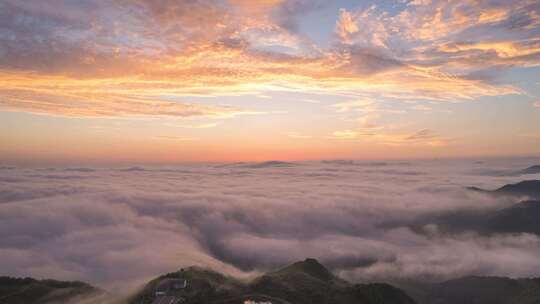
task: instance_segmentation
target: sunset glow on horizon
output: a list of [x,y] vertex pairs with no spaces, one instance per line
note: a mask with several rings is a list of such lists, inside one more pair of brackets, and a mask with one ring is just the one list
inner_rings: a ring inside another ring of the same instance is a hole
[[0,158],[7,163],[23,164],[66,163],[164,163],[238,161],[343,159],[388,159],[458,157],[536,156],[540,154],[540,4],[534,0],[512,1],[415,1],[223,0],[181,0],[29,1],[1,0],[0,5]]

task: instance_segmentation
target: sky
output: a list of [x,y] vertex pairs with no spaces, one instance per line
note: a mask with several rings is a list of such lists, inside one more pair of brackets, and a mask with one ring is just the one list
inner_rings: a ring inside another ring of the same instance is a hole
[[[434,282],[470,275],[525,277],[540,277],[540,236],[534,233],[499,231],[490,234],[469,225],[472,218],[487,219],[502,208],[514,207],[523,197],[499,197],[466,190],[470,186],[492,189],[527,179],[540,179],[540,174],[524,174],[520,170],[540,162],[540,158],[389,161],[316,161],[292,163],[184,164],[179,166],[95,167],[0,167],[0,275],[85,281],[108,290],[125,291],[139,286],[160,275],[193,265],[206,267],[242,278],[249,278],[309,257],[316,258],[338,275],[353,282],[391,282],[397,280],[416,280]],[[444,218],[463,223],[448,233],[444,228]]]
[[10,164],[83,164],[164,163],[280,160],[355,159],[416,159],[454,157],[536,156],[540,154],[540,4],[535,0],[444,1],[440,0],[353,1],[285,0],[52,0],[32,1],[0,0],[0,160]]

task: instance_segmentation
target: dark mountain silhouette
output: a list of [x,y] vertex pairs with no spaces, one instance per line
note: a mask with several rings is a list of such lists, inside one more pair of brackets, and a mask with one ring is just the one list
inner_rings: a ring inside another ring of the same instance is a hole
[[534,165],[520,171],[521,174],[540,174],[540,165]]
[[502,187],[495,190],[487,190],[475,187],[468,187],[469,190],[474,191],[481,192],[494,195],[515,196],[519,197],[524,196],[535,199],[540,199],[540,180],[527,180],[514,184],[508,184]]
[[[242,304],[246,301],[265,302],[276,304],[346,304],[456,304],[540,304],[540,278],[532,279],[513,279],[502,277],[485,277],[473,276],[460,278],[438,283],[398,283],[399,288],[384,283],[352,284],[334,275],[316,260],[306,259],[278,270],[269,272],[256,278],[249,283],[214,271],[197,267],[191,267],[163,275],[149,282],[138,292],[130,297],[117,302],[106,301],[108,294],[85,283],[48,280],[22,279],[6,277],[0,277],[0,304],[54,304],[67,303],[78,304],[91,303],[142,304],[168,303],[203,304]],[[99,300],[90,302],[81,301],[89,298]],[[415,298],[410,297],[403,290]]]
[[532,198],[540,198],[540,180],[528,180],[513,184],[506,185],[494,191],[497,194],[509,195],[516,196],[528,196]]
[[308,259],[294,263],[284,268],[265,274],[265,276],[269,276],[286,278],[291,275],[301,275],[309,278],[313,278],[327,283],[331,282],[335,283],[339,282],[343,283],[346,282],[334,275],[327,269],[315,259],[309,258]]
[[198,267],[190,267],[176,272],[165,274],[147,283],[141,291],[129,298],[128,303],[138,304],[153,303],[156,298],[156,292],[167,281],[180,279],[188,282],[186,288],[169,290],[168,295],[187,300],[187,303],[212,303],[216,301],[225,299],[236,298],[242,295],[245,289],[245,284],[236,279],[211,270]]
[[[342,290],[349,284],[335,276],[317,261],[313,259],[307,259],[276,271],[269,272],[257,278],[250,284],[249,288],[257,293],[270,295],[279,298],[281,298],[293,303],[328,303],[329,298],[335,299]],[[347,302],[338,302],[341,303],[349,303]]]
[[170,290],[168,295],[182,300],[186,303],[206,303],[241,304],[248,300],[281,304],[291,303],[298,304],[309,304],[326,303],[339,304],[343,303],[368,304],[415,304],[414,300],[399,289],[390,285],[381,283],[371,284],[352,284],[336,276],[329,271],[315,259],[306,259],[278,270],[269,272],[249,282],[242,282],[234,278],[226,276],[210,270],[193,267],[156,278],[147,284],[142,291],[132,297],[129,302],[135,304],[155,303],[156,297],[156,289],[167,280],[174,279],[186,279],[189,283],[185,289]]
[[31,278],[22,278],[0,277],[0,303],[5,304],[52,304],[77,302],[78,300],[85,299],[92,297],[99,297],[106,296],[104,292],[88,284],[81,282],[70,282],[51,280],[38,280]]
[[497,210],[481,211],[483,210],[467,210],[432,216],[427,216],[419,220],[411,226],[416,232],[422,232],[423,227],[428,224],[436,224],[439,230],[444,233],[462,233],[466,231],[474,231],[478,233],[488,235],[496,233],[531,233],[540,235],[540,200],[524,201],[510,207]]
[[509,208],[507,208],[493,212],[487,217],[486,224],[486,230],[488,231],[502,233],[531,233],[540,234],[540,200],[528,201],[521,202]]
[[125,172],[141,172],[146,171],[146,169],[142,167],[136,166],[133,167],[125,168],[118,169],[118,171]]
[[282,167],[292,167],[297,166],[297,164],[288,162],[278,161],[267,161],[265,162],[257,163],[242,165],[242,167],[247,168],[263,168]]
[[355,163],[353,160],[339,159],[335,159],[333,160],[321,160],[320,162],[324,164],[341,165],[355,165]]
[[435,224],[440,232],[453,234],[471,231],[486,235],[497,233],[531,233],[540,235],[540,181],[536,180],[530,180],[504,186],[496,190],[491,191],[469,186],[469,190],[477,191],[497,196],[501,195],[506,196],[532,198],[528,200],[522,201],[512,206],[495,210],[485,210],[479,209],[454,211],[442,213],[436,213],[428,214],[416,219],[410,223],[392,223],[389,225],[406,225],[418,233],[426,233],[425,227],[429,224]]

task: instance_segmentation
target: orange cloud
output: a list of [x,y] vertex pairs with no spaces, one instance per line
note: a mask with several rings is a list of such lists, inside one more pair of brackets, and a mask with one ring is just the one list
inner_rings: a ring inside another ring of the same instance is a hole
[[435,134],[430,130],[426,129],[420,130],[411,134],[403,133],[380,132],[382,131],[373,132],[374,130],[367,132],[360,130],[342,130],[333,132],[333,138],[347,140],[361,140],[376,144],[399,146],[420,146],[443,147],[448,145],[450,141],[449,139],[440,137]]
[[[0,107],[10,110],[85,117],[158,115],[227,117],[252,112],[223,106],[209,106],[163,100],[162,95],[181,100],[193,96],[216,96],[250,94],[263,94],[269,91],[305,92],[331,94],[350,94],[408,100],[414,99],[446,101],[470,100],[478,97],[522,93],[519,89],[469,75],[477,70],[502,65],[538,65],[540,61],[540,42],[527,36],[526,31],[539,22],[540,17],[530,14],[531,1],[519,1],[494,7],[474,1],[431,1],[424,6],[412,1],[405,10],[394,16],[379,11],[375,6],[356,12],[341,10],[335,29],[337,43],[329,47],[318,46],[308,38],[287,28],[277,12],[290,2],[283,0],[249,1],[230,0],[228,5],[217,5],[212,1],[167,0],[163,1],[138,0],[132,1],[116,0],[118,5],[106,6],[97,2],[90,17],[80,13],[80,19],[69,18],[73,12],[54,12],[52,2],[45,0],[39,8],[11,0],[0,15],[10,25],[9,32],[24,39],[6,40],[1,49],[0,66]],[[503,27],[516,14],[527,14],[531,20],[513,38],[501,39],[479,36],[472,42],[460,39],[460,32],[477,28],[480,34],[495,25]],[[19,16],[34,16],[36,24],[22,25],[14,20]],[[75,4],[70,10],[81,11]],[[275,50],[276,45],[287,51]]]
[[0,75],[0,109],[6,111],[22,111],[32,113],[77,117],[118,117],[129,116],[136,117],[159,116],[184,117],[201,116],[222,118],[245,114],[255,114],[255,112],[245,111],[228,106],[214,106],[190,103],[159,100],[158,98],[143,94],[137,95],[137,90],[124,92],[116,86],[92,80],[74,80],[56,77],[51,78],[30,76],[28,77]]

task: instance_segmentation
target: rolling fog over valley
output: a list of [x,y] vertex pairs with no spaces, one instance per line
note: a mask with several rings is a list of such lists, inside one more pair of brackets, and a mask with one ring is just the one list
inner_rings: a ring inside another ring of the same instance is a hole
[[132,290],[158,275],[196,264],[247,280],[263,272],[311,257],[317,259],[337,275],[352,282],[391,281],[442,281],[469,275],[522,277],[540,276],[540,236],[533,230],[514,230],[482,221],[527,199],[535,199],[534,195],[499,195],[469,187],[491,190],[526,180],[540,180],[540,173],[527,168],[540,163],[540,158],[492,159],[392,161],[377,162],[337,160],[333,161],[193,164],[177,166],[91,167],[52,167],[48,168],[1,166],[0,173],[0,265],[4,275],[84,281],[109,290]]
[[0,0],[0,304],[540,304],[540,0]]

